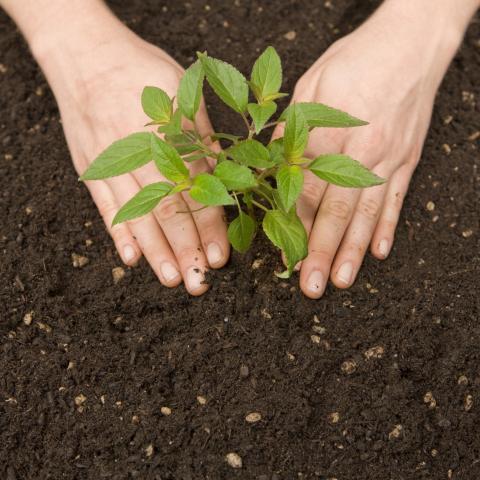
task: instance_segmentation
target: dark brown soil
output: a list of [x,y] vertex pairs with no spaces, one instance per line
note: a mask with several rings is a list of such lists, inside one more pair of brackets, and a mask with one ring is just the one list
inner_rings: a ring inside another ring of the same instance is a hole
[[[145,263],[129,271],[116,286],[111,271],[121,263],[84,186],[76,181],[53,98],[19,33],[4,14],[0,14],[0,43],[2,70],[0,74],[0,276],[0,478],[9,480],[74,479],[276,480],[311,479],[366,480],[480,479],[480,301],[479,157],[478,142],[467,138],[479,128],[480,68],[480,28],[477,17],[441,88],[425,150],[405,205],[393,254],[385,263],[368,258],[353,289],[344,292],[330,288],[321,301],[309,301],[300,294],[295,277],[287,284],[271,275],[280,262],[277,253],[261,239],[245,257],[234,255],[228,266],[214,276],[212,291],[199,299],[190,298],[182,288],[174,291],[163,289]],[[331,9],[323,1],[299,0],[212,2],[168,2],[115,0],[112,5],[121,18],[146,39],[160,45],[186,66],[196,50],[204,49],[246,70],[264,46],[274,44],[284,60],[287,90],[328,45],[363,21],[379,1],[335,0]],[[225,131],[233,119],[216,106],[210,110],[214,125]],[[243,467],[235,471],[224,460],[230,451],[242,457]],[[90,261],[84,268],[72,267],[71,253],[85,255]],[[245,415],[258,411],[262,417],[258,423],[246,423]],[[283,37],[290,29],[298,33],[292,42]],[[357,368],[349,374],[342,371],[354,361]],[[264,261],[257,270],[250,267],[256,258]],[[424,207],[430,200],[436,204],[433,213]],[[161,407],[170,407],[171,415],[162,414]],[[33,311],[31,325],[23,321]],[[452,147],[449,156],[441,145]]]

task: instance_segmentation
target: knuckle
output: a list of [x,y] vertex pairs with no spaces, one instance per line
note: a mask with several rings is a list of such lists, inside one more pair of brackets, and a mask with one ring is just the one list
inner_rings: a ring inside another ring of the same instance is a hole
[[333,217],[340,220],[344,221],[348,219],[351,213],[351,207],[346,201],[342,200],[338,200],[329,200],[325,201],[321,207],[321,211],[325,214]]
[[377,219],[380,209],[380,205],[376,200],[370,199],[365,199],[360,202],[358,207],[358,211],[368,219]]
[[98,209],[108,228],[110,228],[110,224],[118,209],[116,205],[112,201],[108,200],[102,200],[97,202]]
[[160,223],[170,221],[176,217],[182,211],[186,208],[183,202],[176,196],[168,196],[163,199],[155,209],[155,213]]

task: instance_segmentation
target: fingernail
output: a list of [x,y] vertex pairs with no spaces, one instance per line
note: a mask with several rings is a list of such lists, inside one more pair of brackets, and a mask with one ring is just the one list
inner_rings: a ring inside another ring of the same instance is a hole
[[123,254],[125,263],[128,263],[132,261],[136,256],[136,252],[134,248],[130,245],[126,245],[123,249]]
[[347,262],[343,264],[342,264],[337,273],[337,276],[339,280],[343,283],[347,285],[350,284],[352,277],[353,271],[353,267],[352,263],[348,262]]
[[379,243],[378,245],[378,249],[381,256],[385,258],[388,256],[389,250],[389,243],[386,239],[382,239]]
[[308,290],[315,296],[320,296],[323,292],[325,284],[324,277],[322,273],[318,270],[314,270],[308,278],[307,285]]
[[207,256],[209,264],[213,266],[214,265],[220,263],[223,259],[223,253],[221,249],[217,243],[215,242],[211,242],[207,247]]
[[204,275],[200,269],[196,266],[192,266],[187,270],[186,281],[187,286],[189,290],[193,292],[197,290],[205,288],[204,281]]
[[162,275],[167,282],[173,281],[174,279],[178,277],[179,273],[179,271],[169,262],[163,262],[160,267],[160,268]]

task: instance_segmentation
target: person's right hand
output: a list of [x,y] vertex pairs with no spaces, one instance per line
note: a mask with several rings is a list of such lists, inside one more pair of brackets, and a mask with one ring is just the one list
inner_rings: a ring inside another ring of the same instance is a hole
[[[79,55],[54,55],[54,59],[44,60],[44,69],[57,99],[67,140],[77,172],[81,175],[98,154],[115,140],[142,129],[149,120],[142,111],[140,97],[143,87],[149,85],[160,87],[171,97],[175,96],[183,70],[170,56],[160,49],[144,41],[119,24],[106,43],[84,48]],[[102,181],[87,181],[87,186],[102,216],[123,261],[133,266],[143,254],[162,283],[169,287],[178,286],[183,280],[189,293],[199,296],[209,288],[204,282],[204,273],[208,267],[218,268],[224,265],[230,255],[223,210],[219,207],[211,207],[192,213],[177,213],[200,208],[188,195],[177,194],[165,198],[152,213],[127,223],[111,226],[113,218],[121,206],[129,200],[145,185],[164,180],[152,162],[134,172]],[[202,134],[212,131],[204,105],[197,116],[197,125]],[[209,170],[207,160],[194,162],[194,171]],[[77,42],[89,42],[84,37]]]

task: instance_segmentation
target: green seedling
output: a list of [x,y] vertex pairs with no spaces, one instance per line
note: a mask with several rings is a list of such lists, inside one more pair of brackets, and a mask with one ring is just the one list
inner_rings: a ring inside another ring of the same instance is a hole
[[[141,190],[119,210],[114,219],[113,225],[150,213],[166,196],[185,191],[204,208],[211,206],[234,206],[239,213],[228,226],[228,238],[234,249],[242,253],[248,250],[260,227],[272,243],[284,252],[288,270],[278,275],[285,278],[291,275],[296,264],[307,256],[307,234],[296,212],[296,203],[302,191],[305,171],[309,170],[322,180],[343,187],[363,188],[381,184],[385,181],[370,171],[357,161],[344,154],[325,154],[312,159],[305,156],[309,133],[316,127],[343,128],[358,127],[368,123],[344,112],[319,103],[292,103],[275,120],[271,120],[277,111],[276,101],[286,95],[280,92],[282,81],[282,70],[280,58],[273,47],[268,47],[254,63],[249,82],[234,66],[199,52],[198,60],[187,69],[180,82],[176,102],[161,89],[149,86],[144,89],[141,100],[144,111],[158,131],[134,133],[115,142],[99,155],[82,176],[80,180],[98,180],[130,172],[152,161],[166,180],[148,185]],[[202,138],[195,125],[195,118],[201,104],[205,79],[220,99],[242,117],[247,132],[243,137],[221,132]],[[206,157],[215,158],[216,166],[213,172],[192,175],[187,165]],[[256,138],[263,130],[271,128],[284,123],[284,136],[265,145]],[[221,139],[229,145],[222,150],[212,148],[212,143]]]

